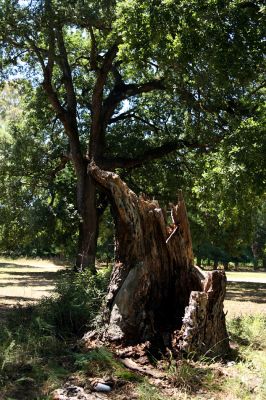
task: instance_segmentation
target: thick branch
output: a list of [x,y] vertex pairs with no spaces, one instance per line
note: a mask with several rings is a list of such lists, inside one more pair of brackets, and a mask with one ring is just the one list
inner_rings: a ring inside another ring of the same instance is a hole
[[76,105],[77,107],[75,91],[72,78],[71,69],[68,60],[67,52],[65,46],[62,30],[61,28],[57,29],[56,33],[58,46],[60,54],[60,65],[64,80],[64,85],[66,90],[67,96],[67,102],[68,110],[71,114],[72,118],[76,118]]
[[114,44],[107,52],[104,57],[103,62],[101,67],[98,71],[98,76],[94,88],[92,96],[92,116],[90,148],[89,151],[90,157],[98,157],[102,150],[103,139],[102,119],[103,93],[107,78],[108,74],[112,68],[112,64],[117,54],[118,49],[118,45]]
[[97,57],[97,47],[94,32],[92,27],[89,27],[89,30],[91,39],[91,43],[90,60],[90,65],[91,69],[96,71],[98,70]]
[[52,80],[53,78],[53,69],[55,57],[55,37],[53,28],[50,26],[49,39],[48,61],[47,64],[43,69],[43,77],[44,75],[43,87],[50,103],[64,127],[66,133],[69,139],[75,170],[80,174],[84,168],[83,156],[81,150],[78,133],[76,118],[76,99],[71,74],[71,70],[67,59],[67,55],[61,31],[57,30],[57,41],[60,54],[60,66],[63,73],[65,87],[67,94],[67,102],[68,110],[66,110],[60,101],[57,93],[53,86]]
[[62,155],[60,161],[60,162],[56,167],[51,173],[50,175],[52,180],[55,178],[57,174],[65,168],[67,164],[71,159],[71,157],[67,155]]
[[133,108],[114,117],[110,119],[109,123],[112,124],[120,121],[125,120],[132,118],[134,118],[135,114],[134,112],[134,108]]
[[124,100],[131,97],[136,96],[143,93],[147,93],[156,90],[165,90],[165,87],[162,80],[155,80],[140,84],[126,84],[116,85],[110,93],[104,102],[103,115],[105,124],[111,123],[111,118],[117,106]]
[[103,158],[102,163],[104,169],[113,170],[116,168],[135,168],[155,159],[157,159],[167,155],[174,151],[179,149],[190,148],[201,148],[206,149],[206,146],[199,143],[183,141],[173,141],[165,143],[163,145],[150,149],[146,150],[141,156],[134,158],[129,158],[117,157],[113,159]]

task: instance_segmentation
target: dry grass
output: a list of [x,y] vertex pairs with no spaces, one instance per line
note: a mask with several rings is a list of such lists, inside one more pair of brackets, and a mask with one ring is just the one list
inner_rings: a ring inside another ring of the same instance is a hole
[[54,283],[57,273],[66,267],[58,265],[48,260],[18,259],[15,260],[0,258],[0,307],[3,306],[7,307],[12,306],[18,303],[22,304],[35,302],[39,299],[50,294],[54,288]]
[[266,283],[244,282],[227,282],[227,290],[226,299],[224,305],[225,312],[227,313],[227,318],[229,319],[243,315],[266,314]]

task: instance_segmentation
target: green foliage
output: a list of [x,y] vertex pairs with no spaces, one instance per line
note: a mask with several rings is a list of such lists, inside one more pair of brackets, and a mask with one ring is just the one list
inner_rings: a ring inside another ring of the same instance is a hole
[[[96,275],[92,275],[90,271],[79,273],[66,273],[61,276],[56,285],[56,297],[51,299],[44,300],[40,305],[38,309],[38,313],[40,320],[39,329],[45,330],[46,322],[48,320],[48,326],[50,325],[56,335],[62,335],[68,337],[75,335],[80,335],[90,328],[95,324],[95,319],[98,314],[103,301],[104,296],[106,292],[110,274],[110,270],[103,270]],[[43,318],[40,316],[43,311]],[[39,320],[36,320],[37,325]]]
[[154,386],[145,381],[145,382],[139,385],[138,388],[138,392],[140,400],[168,400],[168,397],[164,396],[158,392],[158,389]]
[[[3,82],[15,81],[17,85],[4,84],[0,102],[0,250],[35,255],[53,255],[72,256],[75,250],[80,219],[75,193],[77,169],[68,166],[59,172],[58,168],[66,155],[73,160],[74,154],[69,134],[62,119],[62,114],[54,109],[54,100],[49,103],[41,85],[49,66],[53,96],[68,116],[73,103],[79,156],[87,163],[89,154],[95,142],[91,127],[94,113],[91,106],[99,73],[104,59],[116,43],[118,50],[108,74],[101,95],[102,119],[112,93],[113,114],[101,129],[101,160],[139,160],[139,170],[123,165],[120,171],[122,176],[137,193],[144,192],[159,199],[164,204],[175,199],[176,188],[183,188],[191,217],[196,254],[226,262],[231,259],[243,259],[256,229],[252,220],[265,186],[265,141],[264,128],[265,110],[264,101],[265,93],[263,44],[265,7],[259,2],[207,0],[121,1],[95,1],[91,2],[54,0],[49,2],[14,1],[0,0],[1,78]],[[110,233],[109,216],[104,216],[99,241],[101,258],[107,258]],[[165,90],[138,91],[132,96],[132,88],[161,81]],[[58,36],[61,31],[66,55],[64,62]],[[73,85],[74,99],[70,100],[70,89]],[[123,88],[121,100],[115,103],[118,95]],[[66,74],[63,68],[67,61],[69,70]],[[71,84],[66,84],[66,75],[71,77]],[[144,155],[156,150],[150,158]],[[170,150],[162,151],[169,142]],[[165,156],[161,161],[154,160]]]
[[229,376],[223,384],[223,389],[232,394],[237,398],[249,400],[255,399],[262,400],[266,397],[266,376],[265,372],[266,364],[265,350],[266,336],[265,334],[266,320],[264,315],[254,315],[234,319],[228,322],[228,329],[233,339],[240,347],[240,359],[235,366],[233,376]]
[[[8,84],[2,93],[2,107],[5,111],[4,118],[6,125],[6,133],[11,140],[0,139],[0,219],[1,223],[0,234],[0,251],[10,254],[25,254],[33,256],[73,256],[76,245],[78,220],[75,204],[73,169],[68,165],[56,177],[54,171],[60,152],[65,145],[64,139],[54,138],[50,127],[39,118],[35,102],[40,102],[40,96],[37,90],[33,90],[26,84],[22,85],[23,95],[13,85]],[[16,100],[14,112],[9,104],[14,96]]]
[[249,316],[241,317],[233,319],[228,322],[228,328],[229,332],[232,337],[232,339],[238,342],[250,347],[252,349],[256,349],[265,350],[266,346],[266,320],[264,315],[256,315],[254,316]]

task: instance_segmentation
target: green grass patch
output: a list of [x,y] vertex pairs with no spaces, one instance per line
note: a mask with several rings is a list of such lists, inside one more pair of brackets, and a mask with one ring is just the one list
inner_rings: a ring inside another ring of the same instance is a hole
[[129,382],[140,382],[143,380],[141,376],[133,372],[128,370],[109,350],[104,347],[100,347],[92,350],[87,353],[77,354],[75,364],[79,369],[84,371],[87,375],[92,376],[103,377],[107,375],[112,376],[118,379]]
[[255,349],[266,349],[266,316],[262,315],[258,315],[254,316],[245,316],[236,318],[229,320],[227,324],[229,333],[232,339],[241,345],[246,346],[248,350]]
[[139,385],[138,384],[137,392],[139,396],[139,400],[170,400],[170,398],[163,395],[158,390],[158,388],[153,385],[149,384],[148,381],[144,381],[144,382]]
[[234,396],[236,399],[251,400],[262,400],[266,399],[266,319],[265,315],[256,315],[252,316],[247,316],[233,319],[228,322],[228,330],[233,341],[239,346],[238,353],[235,358],[236,364],[231,367],[228,372],[228,376],[223,385],[223,389],[225,393],[227,392]]
[[77,363],[77,359],[83,355],[71,350],[72,346],[85,330],[89,330],[94,325],[96,316],[99,311],[106,289],[109,276],[108,271],[101,271],[96,277],[87,272],[80,274],[60,274],[54,297],[40,301],[38,305],[27,307],[18,307],[5,314],[0,333],[0,399],[8,399],[8,398],[33,400],[49,398],[49,393],[58,386],[72,373],[77,371],[80,367]]

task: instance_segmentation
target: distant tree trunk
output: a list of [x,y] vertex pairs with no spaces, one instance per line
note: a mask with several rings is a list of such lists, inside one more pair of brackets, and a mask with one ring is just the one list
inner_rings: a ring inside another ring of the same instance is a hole
[[239,267],[239,262],[235,262],[235,271],[238,271]]
[[199,255],[197,258],[197,263],[198,267],[200,267],[201,269],[202,263],[202,259]]
[[213,266],[213,270],[217,270],[218,268],[218,260],[216,259],[215,258]]
[[96,203],[96,188],[95,183],[89,175],[85,173],[85,176],[80,177],[78,181],[77,194],[78,192],[78,207],[80,215],[78,249],[78,253],[76,258],[75,269],[76,271],[80,272],[88,268],[93,272],[96,272],[95,266],[98,232],[98,217]]
[[[133,344],[149,341],[160,346],[173,346],[186,351],[194,350],[195,343],[204,342],[199,348],[198,353],[211,349],[212,354],[222,353],[228,350],[228,338],[225,326],[225,317],[223,311],[223,301],[225,293],[225,277],[223,273],[217,271],[210,273],[207,278],[193,265],[194,261],[192,244],[185,205],[180,192],[178,204],[171,209],[173,225],[167,226],[165,213],[160,207],[157,201],[147,201],[133,193],[116,174],[100,170],[96,165],[92,164],[90,168],[90,172],[97,182],[104,187],[109,193],[112,204],[116,227],[116,260],[109,287],[107,299],[107,309],[103,337],[108,341],[113,341],[124,344]],[[186,322],[182,328],[185,309],[186,314],[185,318]],[[199,324],[203,328],[200,333],[197,328]],[[191,320],[193,324],[192,331],[189,327]]]
[[266,257],[264,256],[262,261],[263,265],[262,263],[264,271],[266,271]]
[[253,263],[253,269],[255,272],[258,268],[258,259],[255,257],[254,256]]
[[255,241],[254,241],[251,246],[252,251],[253,255],[253,268],[255,272],[258,268],[258,264],[259,250],[259,243]]
[[227,271],[229,270],[229,264],[227,261],[223,263],[224,270]]

